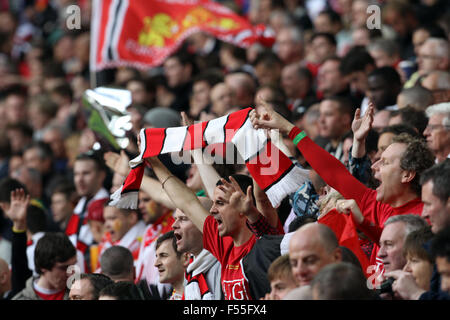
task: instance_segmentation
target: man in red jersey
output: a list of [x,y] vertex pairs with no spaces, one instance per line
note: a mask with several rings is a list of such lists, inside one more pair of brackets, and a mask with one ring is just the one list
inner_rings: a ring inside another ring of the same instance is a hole
[[[319,175],[332,187],[340,193],[347,199],[354,199],[360,208],[363,215],[362,221],[355,221],[358,229],[364,232],[375,243],[370,262],[375,265],[379,247],[379,241],[385,221],[392,216],[402,214],[413,214],[420,215],[424,206],[420,198],[420,174],[434,164],[434,156],[424,143],[409,136],[400,136],[383,152],[380,159],[371,166],[375,176],[380,182],[380,186],[375,190],[366,187],[350,174],[344,166],[332,156],[316,144],[303,132],[271,109],[267,108],[264,113],[257,114],[255,110],[251,112],[250,117],[255,128],[277,129],[291,138],[302,153],[306,160]],[[364,142],[373,120],[373,104],[365,114],[361,119],[359,108],[356,112],[352,125],[354,133],[352,156],[356,159],[364,154]]]
[[[252,186],[253,182],[251,177],[243,175],[233,175],[230,180],[220,179],[215,187],[213,205],[208,213],[195,194],[183,183],[177,178],[159,161],[157,157],[147,159],[164,188],[176,207],[183,211],[203,234],[203,247],[214,255],[221,264],[221,278],[222,290],[226,300],[249,300],[261,298],[270,290],[270,283],[260,275],[268,273],[263,267],[264,262],[271,262],[278,256],[287,252],[290,237],[281,235],[258,239],[247,226],[247,219],[250,224],[257,222],[261,215],[254,205]],[[259,265],[251,258],[258,254]]]

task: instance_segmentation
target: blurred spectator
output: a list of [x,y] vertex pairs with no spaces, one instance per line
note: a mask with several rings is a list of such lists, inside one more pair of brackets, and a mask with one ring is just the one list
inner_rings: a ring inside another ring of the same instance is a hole
[[[369,54],[364,47],[357,47],[355,46],[343,57],[341,63],[340,67],[340,71],[343,76],[347,77],[351,88],[352,94],[357,95],[364,97],[365,93],[368,88],[367,78],[370,72],[371,72],[376,68],[374,59]],[[361,104],[361,114],[364,114],[368,106],[368,99],[369,98],[365,97]]]
[[424,111],[415,109],[412,107],[407,107],[390,113],[391,114],[388,125],[402,124],[406,124],[411,126],[416,129],[419,134],[422,135],[427,125],[428,121]]
[[254,100],[254,96],[256,91],[256,82],[254,78],[248,73],[244,72],[228,73],[224,79],[225,84],[231,88],[234,97],[235,105],[241,108],[246,107],[252,106]]
[[397,96],[401,90],[401,82],[400,77],[397,71],[392,67],[387,66],[387,67],[378,68],[370,72],[367,76],[367,84],[366,97],[371,101],[372,101],[377,111],[378,110],[393,110],[397,109],[396,102]]
[[428,146],[433,152],[436,157],[436,162],[441,162],[448,158],[450,154],[450,103],[450,102],[437,104],[430,106],[426,109],[426,114],[428,118],[428,123],[423,133],[426,138]]
[[13,124],[9,124],[6,128],[6,134],[11,143],[11,152],[16,153],[21,152],[24,147],[32,142],[33,130],[26,122],[20,122]]
[[302,60],[304,52],[304,46],[303,35],[300,29],[295,26],[288,26],[283,28],[278,32],[276,37],[276,41],[274,45],[274,51],[285,65],[292,63],[299,62]]
[[324,148],[339,160],[343,160],[343,136],[350,130],[353,117],[353,108],[349,99],[338,97],[328,97],[320,103],[319,132],[320,136],[329,140],[329,142]]
[[67,181],[68,182],[61,182],[54,187],[52,191],[51,200],[51,211],[53,216],[53,220],[57,223],[61,231],[65,231],[70,218],[74,210],[77,200],[77,196],[76,191],[74,186],[71,182]]
[[281,76],[281,72],[283,64],[276,54],[271,51],[264,51],[257,55],[255,60],[253,63],[255,76],[258,81],[259,85],[278,85],[280,81]]
[[397,97],[397,107],[400,109],[410,106],[416,109],[425,111],[425,109],[433,103],[433,96],[429,89],[427,89],[421,86],[415,86],[410,88],[404,89],[401,90]]
[[214,115],[219,117],[227,114],[230,109],[234,106],[235,102],[235,94],[230,86],[223,82],[221,82],[212,87],[210,94],[211,104],[211,111]]
[[189,113],[190,117],[194,119],[199,119],[201,112],[209,112],[211,107],[211,91],[214,86],[224,80],[219,71],[211,70],[207,71],[199,74],[193,79],[193,86],[191,100],[190,98]]
[[409,59],[414,56],[412,41],[412,32],[418,25],[418,20],[413,7],[410,3],[401,1],[391,1],[384,6],[383,7],[382,12],[383,22],[391,27],[396,32],[396,41],[400,46],[400,55],[401,59]]
[[179,51],[166,59],[164,63],[164,74],[166,78],[169,89],[175,96],[174,101],[170,104],[170,108],[179,111],[187,111],[189,106],[189,99],[192,89],[192,75],[195,74],[196,67],[192,58],[187,52]]
[[294,111],[295,109],[297,113],[302,114],[313,104],[318,101],[317,100],[313,92],[313,78],[311,72],[306,68],[297,63],[289,64],[284,67],[281,74],[281,85],[286,95],[289,110]]
[[400,61],[399,49],[395,41],[391,39],[378,38],[370,42],[368,46],[368,51],[375,61],[377,68],[386,67],[391,67],[396,68],[396,67]]
[[340,262],[327,265],[316,275],[311,283],[311,291],[312,289],[313,300],[373,300],[374,298],[373,292],[368,289],[366,279],[362,271],[350,263],[346,262]]

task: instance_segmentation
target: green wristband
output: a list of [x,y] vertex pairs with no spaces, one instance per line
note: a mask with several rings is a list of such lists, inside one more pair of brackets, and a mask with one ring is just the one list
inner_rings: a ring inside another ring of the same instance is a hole
[[294,145],[297,145],[305,136],[306,138],[306,133],[303,131],[299,133],[293,140]]

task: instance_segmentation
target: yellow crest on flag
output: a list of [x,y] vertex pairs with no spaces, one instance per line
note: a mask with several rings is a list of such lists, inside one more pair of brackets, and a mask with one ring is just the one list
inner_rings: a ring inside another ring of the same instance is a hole
[[153,18],[149,17],[145,17],[143,21],[145,25],[139,35],[138,43],[144,46],[149,46],[164,47],[166,38],[171,38],[178,30],[178,26],[176,22],[168,15],[163,13],[158,13],[153,16]]

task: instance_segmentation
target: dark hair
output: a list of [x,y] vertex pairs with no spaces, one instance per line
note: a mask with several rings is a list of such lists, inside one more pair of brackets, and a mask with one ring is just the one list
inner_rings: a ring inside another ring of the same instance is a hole
[[439,38],[447,40],[447,36],[444,29],[440,26],[438,24],[432,23],[427,23],[417,27],[414,31],[416,31],[420,29],[427,31],[429,34],[430,38]]
[[27,188],[20,182],[18,180],[8,177],[6,177],[1,180],[0,181],[0,202],[3,202],[10,203],[10,196],[11,192],[17,189],[23,189],[25,192],[25,194],[28,194]]
[[403,252],[404,256],[411,255],[419,257],[420,259],[427,260],[433,265],[433,260],[429,252],[425,249],[424,245],[430,240],[432,239],[433,235],[432,231],[430,226],[426,226],[426,227],[413,231],[407,235],[403,247]]
[[318,219],[314,216],[306,215],[300,215],[302,216],[298,216],[289,224],[288,231],[289,232],[293,232],[295,231],[304,225],[310,223],[318,221],[316,220]]
[[53,152],[49,144],[46,143],[42,141],[34,141],[24,147],[23,151],[24,153],[28,150],[33,149],[37,149],[38,151],[39,158],[42,160],[51,158],[52,160],[53,156]]
[[173,230],[169,231],[170,232],[165,233],[157,238],[156,243],[156,249],[158,249],[163,242],[168,240],[171,241],[172,241],[172,246],[175,252],[176,252],[177,258],[180,258],[182,254],[181,252],[178,252],[177,247],[176,241],[177,241]]
[[69,239],[64,233],[60,232],[47,232],[37,243],[35,248],[34,259],[35,265],[35,269],[38,274],[42,274],[42,269],[51,270],[54,266],[56,262],[64,262],[76,256],[76,250],[72,243]]
[[337,23],[341,24],[342,23],[341,16],[335,11],[331,9],[325,9],[318,14],[321,15],[327,15],[331,23]]
[[61,180],[54,186],[51,193],[53,194],[58,193],[64,194],[67,199],[72,200],[76,197],[76,189],[72,181],[68,180]]
[[338,45],[335,37],[332,33],[326,32],[317,32],[313,34],[310,39],[311,42],[315,39],[320,37],[325,38],[328,43],[334,46]]
[[229,43],[225,42],[222,42],[221,45],[221,50],[224,49],[230,52],[231,55],[236,59],[240,61],[246,62],[247,58],[246,54],[246,50],[236,45]]
[[200,82],[204,82],[208,83],[211,88],[217,84],[221,82],[223,82],[223,75],[222,75],[220,70],[213,69],[209,69],[205,71],[201,73],[200,73],[193,78],[193,83]]
[[76,161],[81,161],[92,160],[96,165],[98,170],[105,171],[106,173],[107,169],[105,162],[103,158],[103,151],[90,150],[89,151],[79,154],[76,157]]
[[11,150],[11,146],[10,141],[7,136],[2,134],[0,137],[0,158],[5,159],[9,159],[9,156],[10,158],[12,152]]
[[340,70],[341,74],[345,76],[358,71],[364,71],[367,65],[375,66],[375,62],[373,58],[363,46],[355,46],[341,59]]
[[342,96],[337,96],[333,96],[327,97],[322,100],[323,101],[328,100],[336,102],[338,105],[339,113],[343,114],[347,114],[353,117],[354,113],[354,107],[350,98]]
[[132,254],[130,250],[124,247],[115,245],[111,247],[104,251],[100,258],[100,264],[102,272],[107,275],[113,279],[123,277],[127,275],[132,274],[133,270],[134,263]]
[[20,122],[16,123],[11,123],[7,124],[6,129],[6,131],[13,130],[21,132],[23,135],[27,137],[32,138],[33,134],[33,130],[29,124],[24,122]]
[[112,280],[107,276],[103,274],[97,273],[92,273],[88,274],[84,273],[80,275],[80,279],[87,279],[90,283],[92,287],[92,291],[91,291],[93,298],[93,300],[98,300],[101,290],[110,285],[114,284],[114,281]]
[[182,48],[177,51],[168,57],[166,60],[174,58],[177,59],[180,64],[184,66],[189,65],[193,66],[192,67],[192,74],[196,74],[197,72],[197,67],[195,63],[194,55],[190,53],[186,50],[186,49]]
[[446,203],[450,196],[450,160],[448,158],[442,162],[434,165],[426,170],[421,174],[420,180],[420,184],[423,185],[429,181],[432,181],[433,185],[432,194],[439,198],[442,203]]
[[398,124],[392,125],[385,127],[381,130],[380,135],[384,133],[392,133],[396,136],[402,134],[400,133],[405,133],[413,137],[418,138],[420,137],[419,133],[410,125],[401,123],[403,124]]
[[407,106],[407,107],[394,111],[391,112],[391,118],[400,115],[402,122],[412,126],[412,127],[416,128],[418,132],[422,135],[428,123],[428,119],[424,111],[422,110],[418,110],[410,106]]
[[271,50],[264,50],[257,55],[253,63],[252,62],[253,66],[258,66],[256,65],[262,64],[268,68],[273,68],[277,65],[281,66],[283,63],[279,57]]
[[311,283],[312,292],[317,294],[318,298],[322,300],[370,300],[374,298],[372,293],[367,286],[367,281],[361,269],[350,263],[346,262],[342,262],[338,263],[333,263],[326,266],[320,270]]
[[73,91],[70,85],[66,83],[65,83],[58,85],[52,89],[50,93],[59,95],[69,99],[71,102],[73,98]]
[[[287,100],[285,93],[281,87],[271,84],[267,84],[259,87],[258,91],[262,89],[269,89],[271,93],[270,97],[267,102],[272,105],[273,109],[282,116],[286,119],[290,121],[292,117],[292,111],[288,107],[286,102]],[[310,76],[311,74],[308,69],[305,68],[308,72]],[[303,72],[299,70],[299,76]],[[305,75],[307,78],[308,76],[306,73]]]
[[358,259],[356,255],[353,252],[353,251],[348,248],[344,246],[339,246],[340,250],[341,248],[342,256],[342,262],[347,262],[352,264],[358,268],[362,271],[363,271],[361,264]]
[[429,148],[427,147],[426,142],[421,139],[414,138],[409,135],[405,133],[399,135],[392,138],[392,143],[402,143],[407,145],[407,147],[403,154],[401,158],[400,167],[404,170],[413,171],[416,173],[413,179],[410,184],[411,188],[417,195],[421,195],[420,175],[427,169],[433,166],[435,157]]
[[26,222],[27,229],[33,234],[37,233],[38,232],[45,232],[47,228],[47,217],[45,211],[39,207],[35,205],[29,205],[27,209]]
[[368,77],[379,77],[383,79],[389,86],[390,87],[394,85],[397,86],[401,86],[401,79],[399,73],[392,67],[388,66],[384,66],[384,67],[377,68],[372,71],[368,74]]
[[449,263],[450,263],[450,226],[447,226],[447,227],[438,232],[434,237],[431,242],[431,253],[434,259],[436,259],[436,257],[441,257],[446,258]]
[[115,298],[118,300],[144,300],[144,298],[138,287],[134,283],[130,282],[121,281],[108,285],[101,290],[99,296],[110,296]]

